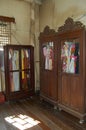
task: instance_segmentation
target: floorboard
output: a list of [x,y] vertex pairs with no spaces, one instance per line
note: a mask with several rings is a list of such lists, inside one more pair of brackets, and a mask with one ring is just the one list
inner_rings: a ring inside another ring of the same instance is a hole
[[86,130],[86,122],[82,123],[84,124],[79,124],[79,120],[73,116],[63,111],[59,112],[59,110],[54,110],[52,105],[44,101],[42,102],[38,99],[40,99],[39,96],[34,96],[36,97],[25,99],[23,99],[18,101],[8,102],[3,103],[5,104],[0,104],[0,130]]

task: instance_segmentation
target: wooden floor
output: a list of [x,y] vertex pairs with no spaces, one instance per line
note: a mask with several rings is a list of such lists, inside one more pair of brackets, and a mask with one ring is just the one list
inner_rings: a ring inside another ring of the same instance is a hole
[[40,102],[39,97],[37,96],[23,100],[20,100],[15,102],[11,102],[7,103],[7,102],[3,104],[0,104],[0,130],[86,130],[86,121],[84,124],[80,124],[78,123],[79,121],[78,119],[72,116],[65,112],[56,110],[53,109],[53,106],[44,101],[45,102]]

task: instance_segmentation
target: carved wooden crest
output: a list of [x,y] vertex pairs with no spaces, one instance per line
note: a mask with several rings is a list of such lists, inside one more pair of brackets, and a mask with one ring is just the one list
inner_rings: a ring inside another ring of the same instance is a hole
[[60,33],[70,30],[80,29],[85,27],[85,25],[84,25],[79,21],[73,21],[73,19],[69,17],[66,19],[66,20],[64,25],[58,28],[58,33]]
[[56,33],[54,29],[50,29],[50,28],[47,24],[47,27],[46,25],[43,31],[43,32],[40,33],[40,35],[45,34],[43,35],[48,35],[55,34]]

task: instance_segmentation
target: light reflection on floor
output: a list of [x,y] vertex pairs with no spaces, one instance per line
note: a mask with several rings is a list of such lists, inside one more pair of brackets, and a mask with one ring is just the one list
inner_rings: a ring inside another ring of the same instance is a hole
[[24,130],[32,127],[40,123],[40,121],[36,120],[33,118],[29,116],[20,114],[19,115],[15,115],[11,116],[5,118],[6,121],[10,123],[14,126],[21,130]]

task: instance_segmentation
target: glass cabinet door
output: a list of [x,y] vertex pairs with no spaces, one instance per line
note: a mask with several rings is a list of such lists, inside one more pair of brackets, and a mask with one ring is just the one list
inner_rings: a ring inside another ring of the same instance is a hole
[[24,89],[25,90],[30,88],[30,72],[31,74],[30,69],[30,49],[22,49],[21,52],[21,65],[22,77],[21,75],[22,79],[21,77],[22,83],[21,82],[22,85],[22,89]]
[[66,41],[66,40],[61,41],[61,58],[62,68],[62,72],[68,73],[79,74],[79,58],[80,54],[79,47],[79,39],[72,39],[74,40],[70,40]]
[[47,70],[52,70],[53,69],[54,55],[54,43],[52,42],[46,42],[42,45],[42,49],[44,62],[43,65],[44,63],[44,69]]
[[0,91],[3,91],[4,93],[5,89],[5,75],[4,62],[4,50],[1,46],[0,49]]
[[9,52],[9,59],[8,57],[9,61],[9,77],[10,87],[11,85],[10,90],[12,92],[21,90],[20,89],[20,80],[19,67],[19,51],[15,49],[11,49],[10,47]]

